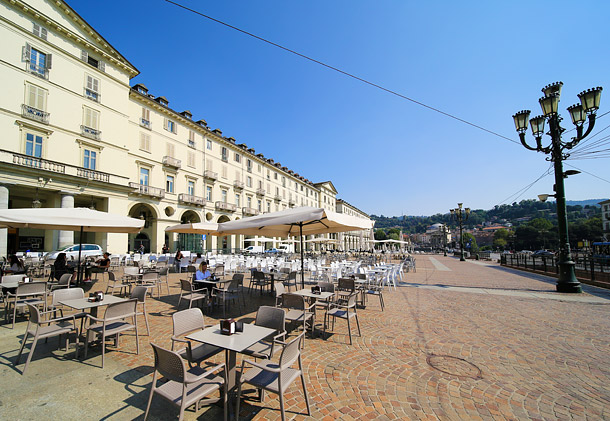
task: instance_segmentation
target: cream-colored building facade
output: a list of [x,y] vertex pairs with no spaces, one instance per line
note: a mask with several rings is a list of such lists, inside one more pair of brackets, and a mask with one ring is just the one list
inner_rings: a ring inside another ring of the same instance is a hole
[[[130,85],[130,80],[140,72],[71,8],[64,1],[27,0],[0,0],[0,77],[3,94],[0,99],[0,208],[47,207],[93,207],[98,210],[145,219],[145,227],[138,235],[85,233],[83,243],[96,243],[112,253],[123,253],[144,243],[146,250],[158,253],[165,243],[171,248],[184,247],[194,250],[234,250],[244,247],[243,236],[213,237],[202,240],[201,236],[166,234],[165,227],[182,222],[221,222],[298,206],[317,206],[341,212],[336,197],[338,193],[330,181],[316,184],[231,137],[227,137],[190,112],[173,110],[166,96],[151,93],[143,84]],[[25,229],[0,231],[0,255],[19,250],[52,250],[75,242],[75,233]]]

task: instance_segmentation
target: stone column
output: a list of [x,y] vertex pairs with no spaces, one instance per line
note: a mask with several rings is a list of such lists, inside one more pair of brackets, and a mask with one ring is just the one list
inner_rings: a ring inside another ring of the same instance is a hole
[[[4,229],[0,229],[0,256],[7,256],[8,252],[7,247],[7,241],[8,231],[5,227]],[[0,209],[8,209],[9,195],[9,191],[7,187],[3,185],[0,185]]]
[[[74,244],[74,231],[59,231],[59,247],[60,249],[69,245]],[[74,193],[69,193],[61,192],[61,208],[74,208]]]

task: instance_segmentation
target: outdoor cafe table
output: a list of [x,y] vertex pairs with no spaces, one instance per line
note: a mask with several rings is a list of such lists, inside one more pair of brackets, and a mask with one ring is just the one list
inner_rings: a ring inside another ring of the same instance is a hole
[[104,306],[115,303],[127,301],[127,299],[122,298],[111,295],[104,295],[104,299],[101,301],[89,301],[88,298],[82,298],[65,300],[59,301],[59,304],[65,305],[74,309],[81,310],[90,309],[91,316],[97,317],[99,307]]
[[221,333],[220,324],[215,325],[186,336],[187,339],[216,346],[224,349],[228,383],[228,390],[230,391],[236,386],[236,354],[243,351],[259,341],[275,333],[274,329],[244,323],[243,328],[243,332],[235,333],[231,335],[225,335]]
[[[312,293],[310,289],[302,289],[291,293],[304,297],[315,300],[327,301],[329,298],[335,295],[333,292],[329,292],[325,291],[318,293],[319,294]],[[314,320],[315,318],[315,313],[316,307],[314,307]]]

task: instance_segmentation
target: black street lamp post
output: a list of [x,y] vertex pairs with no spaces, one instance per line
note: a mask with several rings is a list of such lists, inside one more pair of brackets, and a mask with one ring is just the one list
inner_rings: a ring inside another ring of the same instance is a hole
[[463,203],[458,203],[458,208],[450,209],[452,219],[455,218],[459,224],[460,236],[460,261],[465,261],[464,252],[463,227],[463,223],[467,221],[470,213],[470,208],[462,209]]
[[[563,82],[556,82],[545,87],[542,91],[545,96],[539,99],[543,115],[529,119],[530,111],[526,110],[518,112],[513,117],[522,144],[526,149],[548,154],[547,161],[553,162],[555,175],[555,195],[556,199],[559,237],[559,276],[555,288],[559,292],[582,293],[580,283],[576,278],[574,270],[575,263],[572,258],[568,236],[568,226],[564,183],[564,179],[574,171],[563,171],[563,161],[569,157],[567,151],[575,147],[579,142],[590,134],[595,124],[596,112],[599,107],[602,88],[598,87],[581,92],[578,96],[582,104],[573,105],[567,108],[569,112],[573,123],[576,127],[576,136],[569,142],[563,142],[560,135],[566,130],[559,125],[562,119],[558,112],[558,105]],[[525,137],[529,121],[532,133],[536,141],[536,146],[532,147],[527,144]],[[549,130],[546,134],[551,137],[550,146],[542,147],[545,120],[548,122]],[[588,128],[583,132],[583,128],[586,117],[588,118]]]

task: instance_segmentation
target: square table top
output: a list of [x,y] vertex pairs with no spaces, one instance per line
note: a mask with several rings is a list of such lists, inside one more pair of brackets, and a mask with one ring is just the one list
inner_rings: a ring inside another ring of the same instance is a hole
[[90,302],[86,296],[86,298],[72,299],[59,301],[60,304],[76,309],[81,310],[112,304],[120,302],[128,301],[127,299],[110,295],[104,295],[104,299],[102,301]]
[[306,289],[302,289],[295,292],[290,292],[288,293],[299,295],[304,297],[313,298],[324,300],[328,299],[329,298],[335,294],[332,292],[327,292],[325,291],[318,294],[315,294],[311,292],[311,290]]
[[276,332],[274,329],[267,328],[251,324],[244,324],[244,331],[230,335],[225,335],[221,333],[219,322],[218,324],[186,336],[186,338],[199,342],[205,343],[236,352],[241,352],[261,340]]

